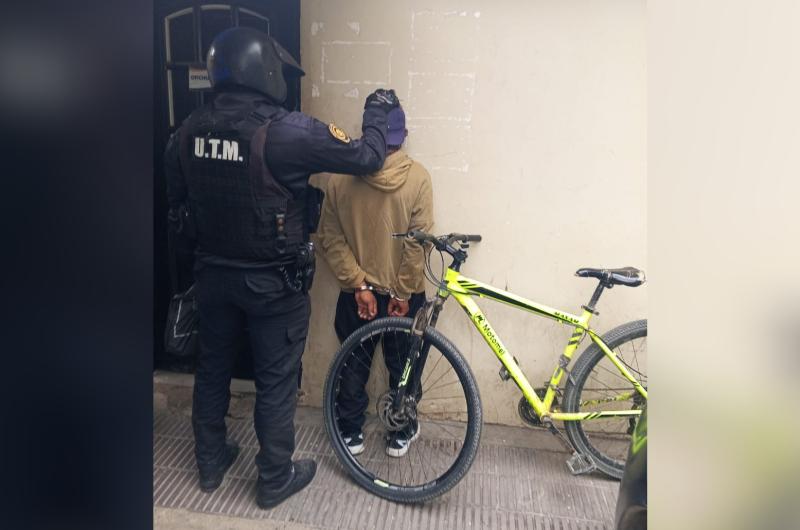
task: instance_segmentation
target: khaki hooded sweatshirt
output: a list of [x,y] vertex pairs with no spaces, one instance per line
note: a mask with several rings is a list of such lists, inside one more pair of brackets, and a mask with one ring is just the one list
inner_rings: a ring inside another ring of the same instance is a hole
[[399,150],[387,156],[382,170],[370,175],[362,177],[334,175],[329,179],[317,235],[320,252],[332,269],[343,290],[351,291],[366,281],[380,292],[390,292],[403,299],[408,299],[411,294],[424,291],[424,251],[421,245],[407,239],[393,239],[390,234],[416,230],[431,231],[433,224],[433,208],[431,178],[423,166],[409,158],[405,151]]

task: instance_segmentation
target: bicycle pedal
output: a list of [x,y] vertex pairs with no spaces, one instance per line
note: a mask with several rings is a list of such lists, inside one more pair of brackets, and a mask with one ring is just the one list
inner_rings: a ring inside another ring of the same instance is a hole
[[575,452],[566,462],[568,468],[573,475],[579,475],[591,472],[597,469],[593,459],[585,455]]

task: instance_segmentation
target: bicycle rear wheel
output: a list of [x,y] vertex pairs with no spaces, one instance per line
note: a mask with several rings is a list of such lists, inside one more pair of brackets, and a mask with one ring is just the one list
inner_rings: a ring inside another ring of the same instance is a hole
[[[403,366],[411,341],[412,319],[390,317],[376,320],[364,326],[347,338],[335,356],[326,380],[323,398],[325,425],[335,453],[341,463],[357,483],[376,495],[398,502],[423,502],[441,495],[457,484],[472,465],[478,449],[482,424],[482,414],[479,392],[470,368],[455,346],[435,329],[429,327],[424,331],[423,342],[429,348],[419,380],[422,395],[406,396],[406,424],[388,415],[387,409],[400,378],[396,366]],[[396,433],[412,431],[415,420],[417,437],[408,444],[407,452],[402,456],[391,456],[387,448]],[[370,399],[363,416],[352,411],[366,405],[354,406],[353,384],[367,388]],[[362,422],[363,452],[353,455],[347,445],[354,433],[354,426]],[[384,357],[387,353],[396,357],[388,363]],[[414,380],[413,372],[407,380]]]
[[[615,410],[642,410],[647,402],[620,373],[597,345],[592,343],[580,356],[570,374],[566,388],[564,408],[565,412],[595,412]],[[620,418],[610,417],[579,421],[566,421],[565,426],[568,437],[578,452],[591,456],[600,471],[614,478],[620,479],[623,473],[632,434],[638,415]],[[623,324],[603,336],[603,340],[643,387],[647,388],[647,320],[640,320]]]

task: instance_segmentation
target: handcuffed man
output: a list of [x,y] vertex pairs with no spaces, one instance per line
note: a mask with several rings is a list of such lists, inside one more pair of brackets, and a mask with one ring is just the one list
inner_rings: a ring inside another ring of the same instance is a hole
[[[358,178],[338,174],[329,180],[318,233],[321,253],[329,264],[339,282],[341,290],[337,303],[334,326],[339,340],[343,342],[353,332],[378,316],[413,316],[425,302],[424,283],[424,248],[409,238],[394,239],[391,234],[414,230],[431,231],[433,223],[433,202],[430,176],[423,166],[409,157],[401,148],[407,135],[404,110],[399,106],[388,113],[387,156],[382,168],[377,172]],[[375,347],[365,343],[368,358],[366,363],[358,363],[342,383],[338,399],[339,426],[350,452],[355,455],[364,451],[364,414],[369,401],[365,388]],[[383,352],[392,388],[396,387],[404,366],[404,340],[384,341]],[[391,457],[403,457],[420,432],[419,424],[414,420],[406,429],[392,433],[387,443],[386,452]]]

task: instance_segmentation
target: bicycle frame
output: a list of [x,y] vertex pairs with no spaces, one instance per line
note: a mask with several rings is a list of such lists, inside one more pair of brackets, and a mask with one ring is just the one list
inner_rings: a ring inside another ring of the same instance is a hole
[[[528,402],[540,418],[563,421],[580,421],[612,416],[637,416],[641,414],[641,410],[629,410],[577,413],[555,412],[551,410],[558,386],[581,340],[585,333],[599,347],[639,394],[646,398],[647,392],[615,354],[589,326],[592,312],[585,309],[580,317],[566,312],[557,310],[469,278],[462,276],[458,270],[448,268],[437,295],[444,299],[452,295],[469,316],[471,321],[520,389]],[[475,296],[494,300],[541,316],[550,318],[576,328],[565,347],[548,385],[544,399],[540,398],[481,310],[473,299]],[[616,400],[623,400],[632,397],[633,392],[616,396]]]

